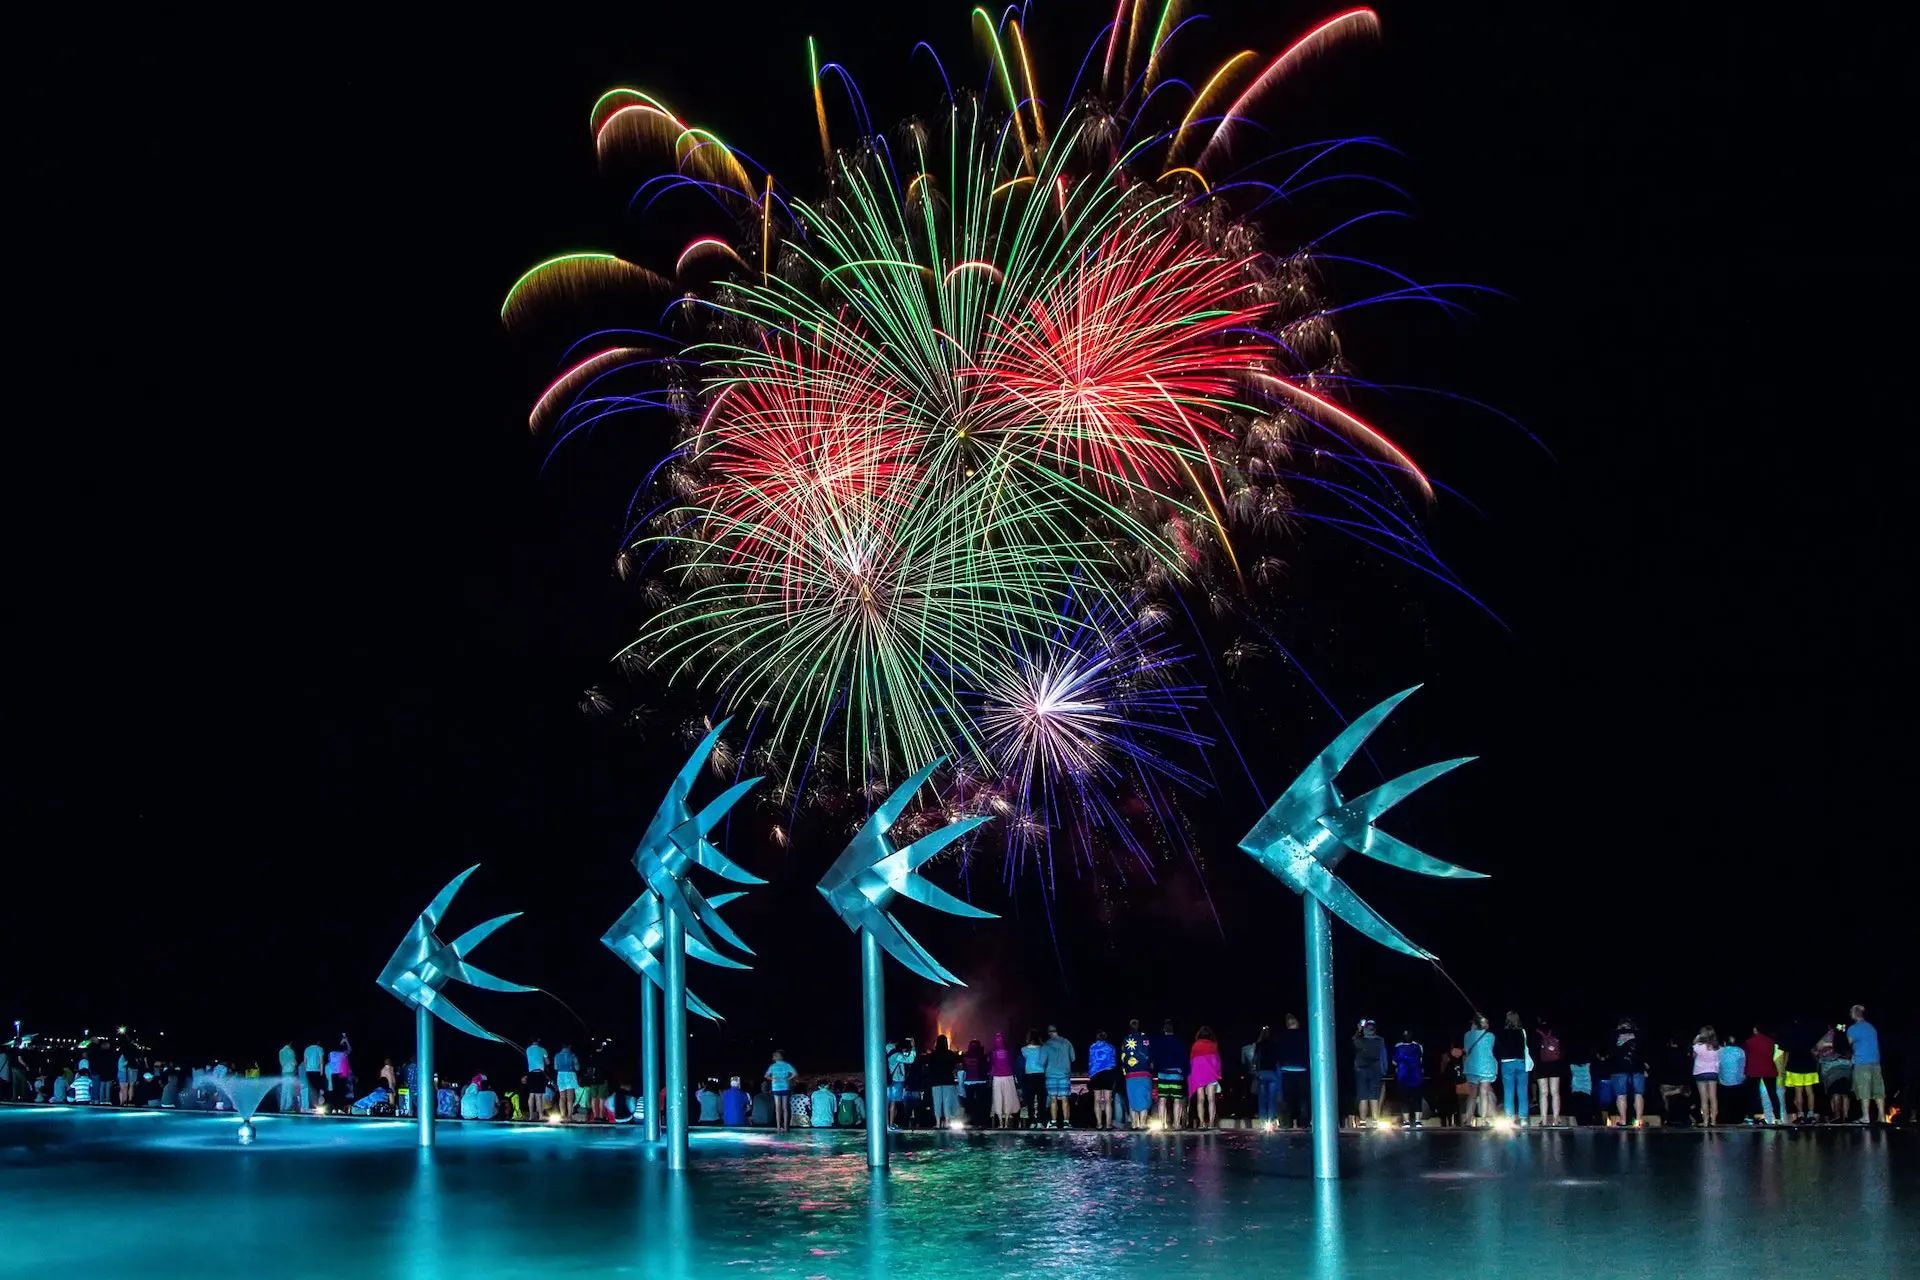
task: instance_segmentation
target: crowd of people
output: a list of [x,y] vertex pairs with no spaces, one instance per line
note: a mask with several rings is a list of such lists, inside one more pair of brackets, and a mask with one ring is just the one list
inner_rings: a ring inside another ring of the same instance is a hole
[[[1391,1046],[1370,1018],[1357,1023],[1346,1052],[1352,1085],[1339,1110],[1351,1123],[1496,1127],[1577,1122],[1625,1125],[1884,1123],[1891,1120],[1877,1029],[1857,1004],[1844,1023],[1723,1034],[1710,1025],[1655,1045],[1626,1017],[1608,1034],[1570,1045],[1547,1020],[1508,1012],[1497,1027],[1478,1013],[1459,1037],[1432,1054],[1407,1030]],[[1083,1054],[1055,1025],[1029,1031],[1016,1047],[1000,1031],[957,1050],[943,1033],[925,1050],[910,1036],[886,1045],[886,1122],[890,1127],[1211,1129],[1229,1117],[1272,1129],[1306,1127],[1311,1118],[1310,1043],[1299,1016],[1289,1014],[1279,1028],[1263,1027],[1229,1060],[1211,1026],[1182,1037],[1169,1019],[1153,1034],[1133,1018],[1117,1041],[1097,1029]],[[497,1086],[485,1073],[431,1082],[435,1114],[447,1118],[626,1124],[645,1114],[629,1073],[612,1068],[603,1044],[583,1057],[568,1041],[551,1053],[537,1037],[525,1048],[526,1073]],[[0,1097],[12,1101],[218,1109],[229,1104],[227,1076],[260,1077],[261,1067],[216,1062],[195,1072],[128,1047],[30,1063],[19,1048],[0,1048]],[[807,1077],[777,1049],[762,1072],[701,1081],[689,1101],[694,1124],[780,1128],[864,1127],[868,1119],[862,1079],[844,1074]],[[423,1090],[416,1062],[388,1059],[365,1081],[354,1070],[351,1041],[343,1032],[332,1049],[289,1041],[278,1050],[277,1109],[372,1115],[412,1115]]]

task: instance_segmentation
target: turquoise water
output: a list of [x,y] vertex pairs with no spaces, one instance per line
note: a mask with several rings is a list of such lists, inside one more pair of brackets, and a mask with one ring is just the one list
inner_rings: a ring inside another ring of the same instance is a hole
[[860,1132],[695,1133],[693,1173],[672,1177],[630,1129],[444,1124],[436,1151],[419,1153],[409,1123],[264,1117],[256,1144],[240,1148],[231,1116],[0,1106],[0,1274],[30,1276],[310,1277],[709,1276],[879,1277],[966,1269],[974,1276],[1375,1276],[1429,1280],[1458,1276],[1873,1277],[1920,1275],[1920,1165],[1912,1132],[1597,1132],[1350,1134],[1341,1139],[1349,1178],[1327,1189],[1311,1182],[1305,1137],[1224,1134],[904,1134],[890,1176],[870,1178]]

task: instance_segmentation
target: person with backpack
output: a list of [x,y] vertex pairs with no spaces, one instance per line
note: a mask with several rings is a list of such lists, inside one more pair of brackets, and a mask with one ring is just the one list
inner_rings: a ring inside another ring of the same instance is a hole
[[1561,1122],[1563,1081],[1568,1073],[1564,1050],[1558,1037],[1544,1017],[1537,1017],[1535,1039],[1539,1048],[1535,1058],[1540,1120],[1543,1125],[1557,1125]]
[[849,1082],[841,1082],[837,1087],[839,1093],[836,1111],[836,1119],[839,1127],[848,1128],[861,1127],[864,1123],[864,1106],[859,1094],[853,1090]]
[[1403,1030],[1402,1038],[1394,1047],[1391,1058],[1396,1093],[1403,1125],[1410,1127],[1420,1127],[1424,1100],[1424,1048],[1413,1036],[1410,1030]]

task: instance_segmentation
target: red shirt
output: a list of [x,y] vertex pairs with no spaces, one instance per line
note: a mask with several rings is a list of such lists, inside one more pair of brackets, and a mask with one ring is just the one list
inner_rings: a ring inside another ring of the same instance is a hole
[[1774,1058],[1775,1041],[1761,1034],[1757,1033],[1744,1042],[1743,1048],[1746,1055],[1746,1075],[1751,1078],[1775,1079],[1776,1069]]

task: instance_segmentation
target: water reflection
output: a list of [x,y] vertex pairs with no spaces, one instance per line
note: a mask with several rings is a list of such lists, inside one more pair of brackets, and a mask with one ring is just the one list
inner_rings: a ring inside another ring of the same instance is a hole
[[758,1144],[709,1135],[690,1174],[676,1175],[629,1133],[448,1126],[430,1153],[413,1146],[411,1128],[275,1120],[250,1149],[232,1144],[232,1121],[172,1116],[137,1126],[48,1113],[6,1127],[0,1154],[0,1235],[23,1274],[151,1274],[239,1280],[290,1272],[484,1280],[496,1275],[631,1275],[656,1280],[740,1274],[884,1278],[961,1267],[987,1276],[1200,1275],[1493,1277],[1567,1274],[1891,1275],[1920,1250],[1911,1204],[1920,1180],[1911,1134],[1828,1133],[1355,1135],[1342,1143],[1348,1180],[1327,1185],[1308,1178],[1308,1141],[1247,1134],[904,1135],[892,1174],[875,1179],[865,1167],[862,1134],[761,1135]]

